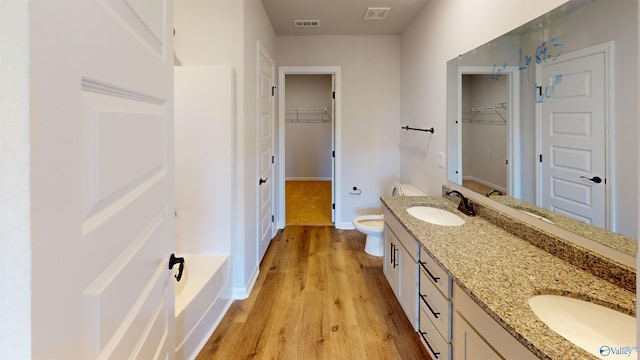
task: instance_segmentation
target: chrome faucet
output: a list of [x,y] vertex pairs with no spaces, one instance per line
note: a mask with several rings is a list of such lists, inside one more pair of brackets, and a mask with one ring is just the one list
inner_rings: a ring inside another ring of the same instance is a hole
[[452,190],[445,193],[446,196],[451,196],[449,195],[455,194],[459,196],[460,198],[460,202],[458,206],[458,210],[468,216],[474,216],[476,215],[473,206],[463,194],[456,190]]
[[499,195],[503,195],[503,194],[500,190],[494,189],[486,193],[485,197],[490,197],[492,194],[497,193]]

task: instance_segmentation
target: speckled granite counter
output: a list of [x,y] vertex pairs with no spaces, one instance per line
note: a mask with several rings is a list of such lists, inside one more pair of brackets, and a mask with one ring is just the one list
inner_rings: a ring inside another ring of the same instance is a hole
[[[471,298],[505,329],[540,358],[557,359],[590,359],[595,358],[557,334],[540,321],[527,304],[531,296],[541,294],[553,294],[573,296],[604,305],[635,316],[635,294],[576,267],[523,240],[479,217],[469,217],[456,210],[456,204],[442,197],[397,197],[385,196],[380,199],[398,219],[412,236],[421,243],[428,253],[446,270]],[[456,227],[439,226],[420,221],[407,213],[406,209],[412,206],[430,206],[445,209],[461,216],[465,221],[464,225]]]
[[497,202],[518,210],[529,212],[548,220],[557,226],[587,238],[591,239],[629,255],[635,256],[637,251],[637,241],[624,235],[611,232],[590,224],[588,224],[553,211],[542,208],[509,196],[494,196],[490,198]]

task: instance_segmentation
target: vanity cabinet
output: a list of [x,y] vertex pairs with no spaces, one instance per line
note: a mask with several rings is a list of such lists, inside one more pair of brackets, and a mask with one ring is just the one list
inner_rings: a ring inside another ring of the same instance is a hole
[[417,329],[417,305],[418,283],[417,275],[418,243],[405,229],[395,217],[385,209],[384,218],[385,225],[384,238],[385,242],[384,247],[384,255],[383,272],[392,289],[414,329]]
[[419,263],[419,327],[418,331],[424,346],[429,352],[432,358],[437,360],[446,359],[451,359],[452,321],[451,319],[452,307],[451,297],[452,293],[452,279],[430,256],[423,247],[421,249]]
[[452,291],[453,303],[453,327],[452,350],[454,360],[473,360],[514,359],[528,360],[539,359],[496,322],[472,299],[455,283]]

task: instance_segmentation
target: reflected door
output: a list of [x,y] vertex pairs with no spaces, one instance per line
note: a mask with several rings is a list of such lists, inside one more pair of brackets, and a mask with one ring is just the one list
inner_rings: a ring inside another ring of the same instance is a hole
[[540,166],[539,199],[541,206],[594,225],[606,228],[606,192],[605,184],[606,156],[605,151],[606,125],[605,97],[606,91],[605,68],[605,53],[598,53],[562,60],[541,67],[541,80],[536,89],[537,100],[541,108],[540,135]]

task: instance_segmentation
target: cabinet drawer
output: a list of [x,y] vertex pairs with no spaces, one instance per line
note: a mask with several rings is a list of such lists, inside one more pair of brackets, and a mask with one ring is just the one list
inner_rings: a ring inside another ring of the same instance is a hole
[[384,221],[387,225],[393,232],[400,242],[405,248],[414,261],[417,261],[419,254],[418,246],[418,242],[413,238],[399,221],[389,210],[385,209],[384,212]]
[[451,339],[451,312],[452,306],[450,301],[442,295],[425,273],[424,271],[421,271],[419,297],[418,301],[421,311],[420,316],[427,316],[429,319],[435,326],[443,338],[450,343]]
[[432,281],[436,288],[438,288],[445,298],[451,298],[452,286],[451,287],[452,280],[449,276],[429,255],[423,247],[420,247],[420,261],[419,259],[421,278],[421,282],[423,276]]
[[424,312],[421,308],[420,319],[419,334],[424,345],[433,360],[451,360],[451,345],[440,335],[435,326],[430,321],[428,317]]

